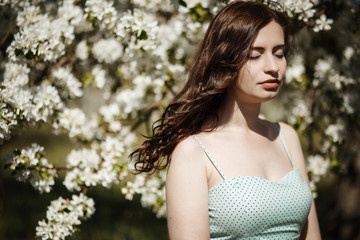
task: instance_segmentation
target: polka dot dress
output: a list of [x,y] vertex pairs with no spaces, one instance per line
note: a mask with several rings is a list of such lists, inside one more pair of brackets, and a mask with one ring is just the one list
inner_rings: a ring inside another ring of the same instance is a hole
[[[243,176],[231,178],[227,178],[223,173],[202,143],[195,137],[202,147],[207,155],[224,179],[224,180],[209,190],[209,199],[210,239],[227,240],[233,239],[234,240],[257,240],[261,239],[272,240],[287,239],[285,240],[299,239],[302,227],[306,220],[309,213],[312,201],[312,197],[311,192],[303,178],[299,169],[294,168],[278,182],[270,181],[262,178],[250,176]],[[279,131],[279,134],[288,153],[284,140]]]

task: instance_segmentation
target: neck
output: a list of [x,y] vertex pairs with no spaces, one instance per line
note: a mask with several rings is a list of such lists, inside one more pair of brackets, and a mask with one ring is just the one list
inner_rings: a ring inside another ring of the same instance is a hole
[[226,96],[220,108],[218,113],[219,117],[219,127],[224,129],[227,128],[236,129],[240,128],[244,129],[254,130],[258,129],[260,123],[259,114],[261,106],[261,102],[255,102],[247,101],[236,96],[232,91],[228,91]]

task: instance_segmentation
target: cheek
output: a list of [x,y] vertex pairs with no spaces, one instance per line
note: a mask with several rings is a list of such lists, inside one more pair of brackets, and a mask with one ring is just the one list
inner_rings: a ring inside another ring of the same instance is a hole
[[244,79],[246,81],[250,80],[254,78],[256,74],[256,70],[258,70],[259,69],[257,65],[256,64],[252,62],[248,62],[243,68],[241,72],[242,72],[242,79]]
[[281,71],[285,72],[287,68],[287,61],[285,60],[282,66],[282,67],[283,70]]

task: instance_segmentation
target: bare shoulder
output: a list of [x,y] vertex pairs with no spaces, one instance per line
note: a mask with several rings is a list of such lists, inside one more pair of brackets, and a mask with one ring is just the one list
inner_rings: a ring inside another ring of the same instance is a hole
[[288,148],[293,161],[294,165],[302,170],[303,174],[305,175],[306,170],[305,169],[305,162],[301,145],[298,134],[294,128],[287,124],[282,122],[279,122],[279,126],[281,133]]
[[295,129],[291,126],[287,124],[282,122],[278,122],[279,127],[282,134],[287,141],[298,141],[298,135]]
[[202,149],[198,142],[196,141],[194,137],[190,136],[180,142],[175,148],[171,155],[170,164],[169,163],[168,175],[183,175],[185,172],[189,176],[192,174],[199,176],[206,176],[206,168],[203,160],[203,156]]
[[299,150],[298,148],[300,147],[301,149],[299,138],[297,133],[295,129],[289,125],[285,123],[282,122],[278,122],[278,124],[281,134],[283,137],[286,143],[286,144],[289,148],[290,152],[292,151]]
[[171,155],[171,163],[169,164],[178,164],[178,162],[180,162],[186,164],[191,163],[196,164],[196,162],[200,162],[201,161],[196,161],[194,160],[199,158],[198,157],[202,155],[202,150],[199,144],[195,139],[193,136],[190,136],[180,142],[175,148]]
[[194,137],[193,136],[189,136],[178,143],[173,152],[173,154],[187,154],[196,153],[198,150],[198,144]]

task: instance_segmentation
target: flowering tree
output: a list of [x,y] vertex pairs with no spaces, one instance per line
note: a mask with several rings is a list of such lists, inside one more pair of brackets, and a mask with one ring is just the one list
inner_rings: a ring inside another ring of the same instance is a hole
[[[35,0],[0,0],[1,13],[9,15],[1,36],[0,45],[7,51],[2,53],[0,88],[0,143],[8,140],[15,134],[21,134],[25,128],[37,125],[47,125],[53,130],[53,134],[66,134],[76,145],[67,157],[64,166],[58,166],[47,159],[44,147],[34,143],[23,149],[15,150],[6,160],[6,166],[21,181],[27,181],[41,193],[50,192],[60,170],[66,173],[63,183],[69,191],[74,193],[72,199],[59,198],[52,201],[46,213],[46,219],[40,220],[36,229],[38,239],[63,239],[75,232],[75,227],[94,213],[94,201],[86,195],[87,189],[99,185],[108,188],[115,184],[123,183],[122,192],[130,201],[136,193],[141,195],[141,202],[144,207],[151,207],[158,217],[166,215],[164,186],[165,172],[157,172],[151,176],[141,175],[131,176],[133,169],[127,157],[133,147],[138,141],[136,132],[149,130],[151,123],[160,116],[161,112],[181,87],[185,79],[187,65],[210,20],[225,3],[213,0],[147,0],[67,0],[57,1]],[[316,49],[309,55],[310,43],[302,40],[299,47],[305,51],[296,51],[287,74],[287,80],[292,99],[283,107],[289,110],[283,118],[296,128],[304,141],[312,187],[315,195],[316,183],[331,170],[335,172],[347,163],[342,152],[349,147],[345,143],[354,137],[348,127],[359,128],[359,109],[358,98],[360,75],[354,64],[359,63],[359,52],[354,38],[346,40],[337,55],[325,49]],[[294,23],[293,30],[297,39],[309,39],[318,37],[323,30],[330,30],[334,19],[327,19],[327,9],[321,0],[278,1]],[[96,92],[97,106],[81,105],[81,100]],[[358,6],[355,1],[345,1],[350,12]]]

